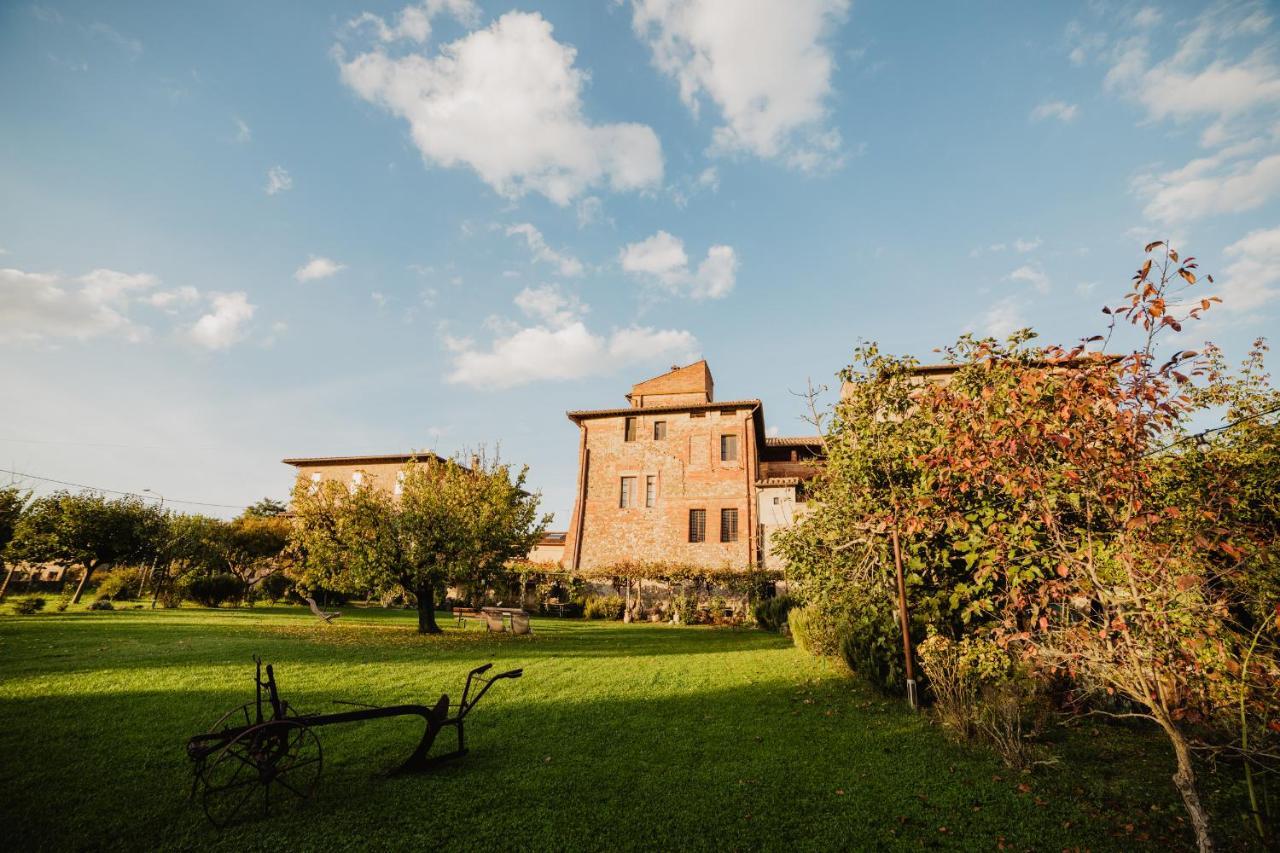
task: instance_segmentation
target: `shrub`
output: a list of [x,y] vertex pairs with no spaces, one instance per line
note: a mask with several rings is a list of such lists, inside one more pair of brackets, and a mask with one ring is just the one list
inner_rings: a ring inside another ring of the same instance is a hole
[[99,597],[119,601],[135,599],[139,594],[142,576],[140,570],[136,568],[119,568],[110,572],[100,583],[97,591]]
[[783,623],[787,621],[789,611],[798,604],[791,596],[783,595],[759,601],[754,608],[754,614],[757,624],[764,630],[775,632],[779,631]]
[[840,641],[847,631],[848,621],[848,613],[837,613],[819,604],[811,603],[802,608],[794,606],[788,613],[787,619],[797,646],[816,656],[833,656],[839,653]]
[[583,614],[586,619],[597,619],[620,620],[623,614],[624,600],[616,596],[606,596],[602,597],[590,597],[585,602]]
[[880,692],[898,694],[904,689],[906,676],[902,655],[900,626],[891,611],[878,612],[871,610],[861,612],[846,625],[839,642],[839,654],[851,671],[869,685]]
[[678,623],[691,625],[700,623],[704,617],[698,606],[698,596],[691,592],[673,594],[670,602],[673,614]]
[[98,598],[89,605],[87,609],[100,611],[115,610],[114,606],[110,600],[105,598]]
[[16,613],[20,615],[33,615],[44,608],[46,604],[46,600],[41,597],[32,597],[22,599],[16,603],[14,608]]
[[205,607],[216,608],[225,602],[238,600],[243,592],[243,587],[238,578],[228,573],[222,573],[195,578],[191,580],[187,586],[186,592],[188,597]]
[[[293,580],[285,574],[278,572],[263,579],[258,588],[261,595],[274,604],[286,596],[293,587]],[[385,607],[389,602],[384,602]]]

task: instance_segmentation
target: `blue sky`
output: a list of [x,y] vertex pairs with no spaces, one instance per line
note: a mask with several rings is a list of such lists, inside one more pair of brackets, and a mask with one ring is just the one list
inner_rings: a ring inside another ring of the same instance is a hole
[[859,339],[923,358],[966,331],[1002,335],[1027,324],[1051,341],[1071,341],[1099,330],[1100,306],[1123,291],[1146,241],[1168,237],[1213,273],[1226,305],[1187,337],[1211,337],[1237,358],[1255,336],[1280,332],[1280,46],[1274,8],[1262,3],[910,4],[832,0],[638,0],[631,2],[479,2],[53,3],[0,5],[0,388],[0,467],[67,481],[234,507],[290,488],[285,456],[501,446],[504,458],[525,463],[562,527],[572,505],[577,435],[564,410],[621,405],[629,384],[701,355],[710,361],[720,398],[761,397],[769,426],[784,434],[807,432],[796,390],[834,377]]

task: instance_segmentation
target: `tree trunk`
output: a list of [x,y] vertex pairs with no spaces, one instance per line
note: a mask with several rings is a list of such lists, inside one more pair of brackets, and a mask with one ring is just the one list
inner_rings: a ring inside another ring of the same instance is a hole
[[1202,803],[1198,793],[1190,747],[1181,731],[1174,723],[1161,721],[1161,725],[1173,746],[1177,763],[1177,771],[1172,778],[1182,798],[1196,837],[1197,846],[1200,853],[1209,853],[1214,849],[1209,827],[1209,816]]
[[72,599],[71,604],[79,604],[88,582],[91,576],[97,567],[96,565],[87,565],[84,569],[82,575]]
[[435,615],[434,584],[427,583],[419,586],[415,593],[417,599],[418,619],[418,632],[422,634],[430,634],[443,633],[436,622]]
[[7,566],[7,570],[3,581],[0,585],[0,600],[3,600],[12,577],[16,569],[16,564],[11,563]]
[[150,608],[154,610],[156,606],[162,587],[168,581],[168,565],[167,562],[158,577],[153,575],[153,587]]
[[631,595],[632,579],[628,577],[625,595],[624,610],[624,615],[623,619],[624,623],[630,623],[632,620]]

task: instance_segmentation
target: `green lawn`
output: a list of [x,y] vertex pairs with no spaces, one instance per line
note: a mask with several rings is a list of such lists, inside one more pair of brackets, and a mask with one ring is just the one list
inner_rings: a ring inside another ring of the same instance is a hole
[[[859,688],[836,665],[811,659],[777,636],[755,631],[535,619],[533,637],[489,636],[477,628],[424,638],[414,632],[414,613],[348,607],[340,622],[327,627],[301,608],[76,612],[0,617],[0,833],[9,850],[109,848],[333,849],[878,848],[1022,849],[1186,847],[1189,842],[1169,780],[1172,765],[1160,741],[1144,730],[1088,723],[1051,745],[1062,761],[1028,776],[1013,775],[982,750],[952,745],[925,719]],[[408,755],[422,728],[412,719],[321,728],[326,770],[312,802],[219,834],[187,798],[191,774],[183,743],[226,710],[252,698],[252,659],[255,652],[274,663],[284,698],[304,711],[326,711],[332,698],[379,704],[434,701],[444,690],[456,695],[468,668],[489,661],[526,670],[521,680],[499,682],[469,720],[470,756],[428,775],[390,776],[385,772]]]

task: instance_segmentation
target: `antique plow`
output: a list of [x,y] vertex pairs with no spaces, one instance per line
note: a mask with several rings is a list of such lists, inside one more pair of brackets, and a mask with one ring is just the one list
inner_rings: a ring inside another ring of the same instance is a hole
[[[464,731],[464,718],[497,680],[522,676],[520,668],[485,678],[493,663],[469,671],[460,702],[453,707],[446,693],[433,705],[362,706],[357,710],[325,714],[296,714],[279,695],[272,666],[268,663],[264,681],[262,660],[256,656],[256,700],[233,709],[217,720],[208,732],[190,737],[186,749],[195,766],[191,798],[198,798],[209,821],[221,828],[244,818],[260,807],[263,814],[268,813],[273,800],[303,801],[311,797],[322,773],[323,752],[314,729],[324,725],[405,716],[421,716],[426,727],[413,753],[392,772],[418,772],[467,753]],[[437,736],[446,726],[456,729],[457,747],[450,752],[429,756]],[[480,686],[472,696],[473,683]]]

